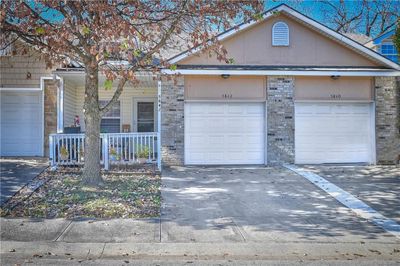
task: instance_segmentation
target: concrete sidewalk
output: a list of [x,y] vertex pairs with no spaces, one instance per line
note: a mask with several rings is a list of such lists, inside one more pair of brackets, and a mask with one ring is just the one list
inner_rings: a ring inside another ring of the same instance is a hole
[[1,241],[20,241],[25,242],[48,241],[76,243],[151,243],[160,242],[160,219],[122,219],[100,220],[78,220],[56,219],[12,219],[0,218],[1,228]]

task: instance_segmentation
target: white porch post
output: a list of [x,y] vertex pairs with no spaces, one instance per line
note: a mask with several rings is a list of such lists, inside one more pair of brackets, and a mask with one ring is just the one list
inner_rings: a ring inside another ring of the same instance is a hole
[[103,154],[104,166],[105,170],[109,170],[109,148],[108,142],[109,144],[108,138],[108,134],[104,134],[103,137]]
[[64,117],[64,82],[63,78],[60,78],[59,81],[59,85],[57,88],[57,133],[63,133],[64,123],[63,119]]
[[161,126],[161,91],[162,83],[160,79],[158,82],[158,93],[157,104],[157,108],[158,114],[157,112],[158,117],[157,122],[157,129],[158,127],[157,134],[157,166],[159,171],[161,171],[162,167],[161,166]]
[[51,134],[49,137],[49,151],[50,161],[51,167],[54,167],[55,165],[55,161],[54,144],[54,138]]

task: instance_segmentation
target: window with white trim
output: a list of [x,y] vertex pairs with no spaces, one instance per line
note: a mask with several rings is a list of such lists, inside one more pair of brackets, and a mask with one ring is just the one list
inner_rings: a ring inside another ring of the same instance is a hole
[[398,62],[398,55],[397,50],[393,43],[394,42],[390,42],[386,41],[388,42],[383,42],[380,47],[380,51],[382,55],[391,60],[395,62]]
[[287,24],[283,22],[277,22],[273,25],[272,30],[272,45],[275,46],[289,46],[289,28]]
[[[102,118],[100,128],[100,132],[103,133],[119,133],[120,131],[120,124],[121,120],[120,113],[120,101],[117,101],[112,107]],[[99,103],[101,107],[104,107],[108,102],[108,100],[100,100]]]

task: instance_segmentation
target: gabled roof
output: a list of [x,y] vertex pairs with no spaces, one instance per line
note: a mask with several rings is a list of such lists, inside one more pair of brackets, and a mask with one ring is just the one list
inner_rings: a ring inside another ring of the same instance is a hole
[[[388,67],[400,70],[400,66],[371,49],[370,49],[359,43],[333,30],[309,17],[293,9],[285,4],[282,4],[263,13],[263,19],[259,20],[250,20],[234,27],[216,36],[218,40],[222,41],[259,23],[273,16],[278,12],[282,12],[310,27],[316,30],[322,34],[367,57]],[[175,64],[184,59],[202,50],[202,46],[198,46],[185,51],[169,59],[169,64]]]

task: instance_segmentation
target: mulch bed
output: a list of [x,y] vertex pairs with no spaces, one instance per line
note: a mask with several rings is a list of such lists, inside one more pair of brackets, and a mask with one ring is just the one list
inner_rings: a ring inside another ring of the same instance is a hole
[[60,168],[55,171],[48,169],[35,178],[32,182],[38,182],[42,184],[34,191],[29,191],[29,185],[22,189],[0,209],[0,215],[4,217],[60,218],[134,218],[155,217],[160,215],[161,194],[160,190],[161,180],[159,175],[143,172],[130,173],[122,171],[102,174],[105,185],[96,188],[83,185],[81,181],[81,168]]

